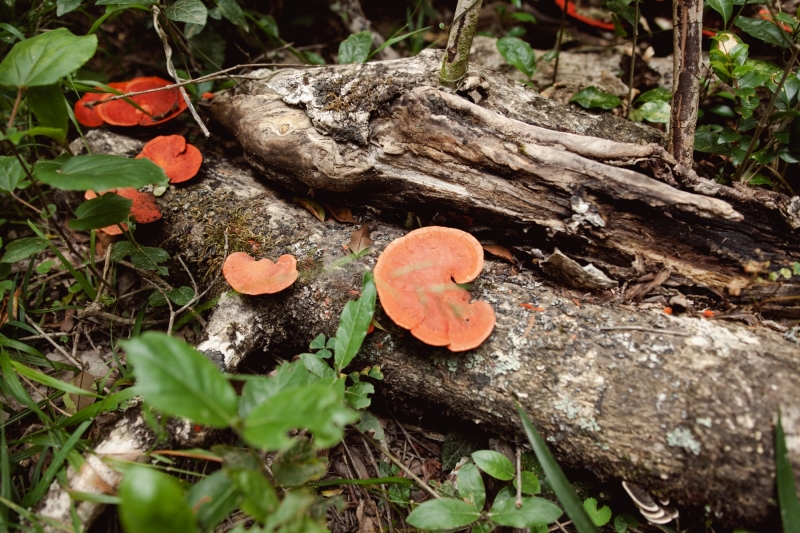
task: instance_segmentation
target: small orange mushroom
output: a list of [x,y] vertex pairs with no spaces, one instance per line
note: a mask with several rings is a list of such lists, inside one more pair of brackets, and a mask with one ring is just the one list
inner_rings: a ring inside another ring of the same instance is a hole
[[378,259],[374,272],[376,287],[384,311],[396,324],[408,330],[421,341],[434,346],[446,346],[452,351],[463,351],[477,348],[492,332],[496,321],[494,311],[489,303],[481,301],[470,302],[470,293],[457,285],[471,281],[479,275],[483,267],[483,250],[481,244],[469,234],[457,229],[433,226],[416,230],[390,243]]
[[254,295],[271,294],[279,292],[291,286],[299,276],[296,267],[296,258],[290,254],[281,255],[275,263],[265,258],[257,261],[247,253],[237,252],[227,256],[223,266],[223,275],[232,288],[242,294]]
[[186,142],[183,136],[176,135],[159,136],[146,143],[141,153],[135,158],[148,158],[162,168],[166,173],[171,183],[178,183],[189,180],[196,175],[202,163],[203,159],[201,152],[194,146]]
[[[98,116],[107,123],[116,126],[150,126],[162,123],[174,118],[188,108],[178,88],[164,90],[132,96],[131,100],[137,104],[142,110],[138,109],[122,99],[101,103],[95,106]],[[158,77],[140,77],[127,82],[125,92],[138,92],[170,86],[171,82]],[[103,99],[108,99],[112,95],[108,95]]]
[[[162,214],[154,196],[150,193],[141,192],[134,188],[121,188],[102,192],[101,195],[107,192],[113,192],[125,198],[132,200],[130,214],[138,224],[145,224],[153,222],[162,218]],[[119,225],[104,227],[99,230],[109,235],[118,235],[122,234]],[[97,194],[90,190],[85,192],[85,199],[90,200],[97,197]],[[127,224],[121,224],[122,227],[127,230]]]
[[[98,127],[106,123],[98,114],[93,103],[113,96],[113,93],[101,92],[94,93],[92,92],[87,92],[77,101],[74,107],[74,113],[76,118],[80,124],[89,127]],[[128,82],[124,82],[117,82],[109,83],[108,86],[125,93]]]

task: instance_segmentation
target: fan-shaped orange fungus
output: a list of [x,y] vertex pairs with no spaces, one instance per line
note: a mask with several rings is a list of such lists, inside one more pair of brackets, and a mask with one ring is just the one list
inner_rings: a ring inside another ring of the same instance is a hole
[[176,135],[159,136],[146,143],[141,153],[136,158],[148,158],[164,170],[169,179],[170,183],[178,183],[189,180],[196,175],[202,163],[203,159],[201,152],[194,146],[186,142],[183,136]]
[[[130,211],[130,216],[133,217],[138,224],[145,224],[153,222],[162,218],[162,214],[154,196],[150,193],[141,192],[134,188],[121,188],[102,192],[101,195],[110,191],[133,201]],[[109,235],[120,235],[122,232],[118,224],[99,229]],[[90,200],[97,197],[94,191],[86,191],[84,196],[86,200]],[[128,229],[126,224],[121,224],[124,229]]]
[[240,293],[250,295],[273,294],[281,291],[292,285],[297,278],[298,274],[296,267],[296,258],[288,254],[280,256],[275,263],[265,258],[257,261],[247,253],[237,252],[227,256],[223,266],[223,275],[232,288]]
[[[176,117],[186,109],[187,105],[177,87],[153,92],[136,95],[130,97],[141,109],[134,107],[123,99],[119,99],[100,103],[95,106],[98,117],[110,125],[121,126],[150,126],[162,123]],[[127,82],[125,92],[137,92],[160,88],[168,86],[173,83],[158,77],[140,77]],[[111,98],[109,94],[105,99]]]
[[[74,113],[76,118],[81,125],[89,127],[98,127],[104,125],[105,121],[98,115],[95,102],[101,101],[114,95],[114,93],[102,92],[87,92],[77,101],[74,107]],[[128,82],[124,82],[117,82],[109,83],[108,86],[125,93]]]
[[470,302],[470,293],[457,285],[471,281],[479,275],[483,266],[483,250],[479,242],[469,234],[457,229],[433,226],[415,230],[389,244],[378,259],[374,272],[376,286],[382,308],[391,319],[421,341],[434,346],[446,346],[452,351],[463,351],[477,348],[493,331],[496,319],[491,305],[482,301]]

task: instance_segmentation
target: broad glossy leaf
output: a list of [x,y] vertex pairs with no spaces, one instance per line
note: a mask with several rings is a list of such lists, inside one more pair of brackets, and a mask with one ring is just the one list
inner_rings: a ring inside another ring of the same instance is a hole
[[346,39],[340,43],[338,51],[338,60],[340,64],[363,63],[367,61],[372,44],[372,38],[370,30],[366,30],[359,33],[352,34]]
[[587,498],[583,504],[584,509],[596,526],[601,527],[605,525],[610,521],[612,514],[611,509],[607,506],[597,507],[597,500],[594,498]]
[[452,529],[466,526],[477,520],[480,516],[480,512],[470,504],[460,500],[448,498],[441,498],[424,502],[414,509],[408,516],[406,520],[409,524],[417,528],[429,530]]
[[357,300],[348,302],[345,306],[340,319],[340,323],[335,336],[334,353],[336,370],[340,372],[351,362],[360,348],[367,333],[374,312],[377,293],[373,277],[371,272],[365,272],[363,276],[361,297]]
[[516,68],[530,78],[536,73],[536,60],[535,53],[528,43],[517,37],[504,37],[497,40],[496,46],[498,50],[508,63]]
[[320,381],[314,384],[279,392],[251,411],[245,418],[243,436],[248,443],[263,450],[283,450],[292,444],[286,436],[286,432],[294,428],[308,428],[314,436],[314,445],[318,448],[331,447],[342,440],[344,425],[357,421],[359,417],[357,413],[345,405],[342,381],[332,384]]
[[174,4],[170,5],[164,12],[165,16],[171,20],[176,21],[189,23],[203,26],[206,24],[208,12],[204,4],[199,0],[177,0]]
[[157,272],[161,275],[167,275],[167,268],[158,264],[169,260],[169,254],[162,248],[141,246],[134,249],[131,253],[131,263],[138,268],[145,270],[153,271]]
[[788,33],[771,21],[765,20],[756,20],[741,16],[737,16],[734,24],[738,27],[750,35],[769,44],[775,45],[784,48],[788,48],[791,44],[791,38],[789,33]]
[[19,238],[9,242],[2,258],[0,263],[12,263],[26,259],[40,252],[46,248],[48,244],[46,240],[36,237]]
[[332,378],[336,376],[334,369],[327,362],[323,360],[319,353],[315,354],[309,353],[304,353],[299,355],[300,358],[305,368],[314,375],[320,378]]
[[670,117],[671,107],[669,103],[662,101],[652,101],[646,103],[641,106],[640,111],[644,119],[650,122],[659,123],[670,123]]
[[29,104],[40,126],[49,127],[63,130],[65,136],[68,125],[68,118],[67,103],[61,88],[57,84],[32,87],[28,90],[28,98]]
[[204,356],[182,341],[157,332],[147,332],[138,337],[122,342],[129,359],[133,363],[136,380],[136,390],[152,406],[165,414],[184,417],[207,426],[222,428],[231,426],[236,418],[237,398],[235,391],[219,370]]
[[481,475],[477,467],[472,463],[465,463],[457,472],[457,486],[459,496],[473,505],[476,510],[482,510],[486,500],[485,487]]
[[0,85],[8,85],[16,87],[29,87],[55,84],[59,79],[76,70],[89,60],[94,55],[97,45],[96,35],[76,36],[64,28],[60,28],[17,43],[0,64]]
[[13,192],[23,180],[25,176],[22,166],[15,157],[7,156],[0,156],[0,191]]
[[500,525],[518,528],[527,528],[539,524],[548,524],[554,522],[564,513],[558,506],[542,498],[536,497],[521,497],[521,507],[516,508],[516,498],[514,492],[507,486],[496,497],[489,514],[491,520]]
[[250,379],[245,383],[239,405],[239,415],[244,418],[256,407],[283,390],[288,390],[306,385],[309,381],[308,373],[299,360],[295,362],[280,364],[275,371],[275,375]]
[[120,156],[100,154],[94,155],[75,156],[64,162],[60,169],[44,168],[36,173],[37,178],[47,184],[63,190],[83,191],[88,190],[103,191],[115,188],[128,187],[138,188],[148,184],[167,185],[168,180],[164,171],[149,159],[130,159]]
[[[521,492],[525,494],[532,495],[539,494],[541,491],[541,485],[539,479],[534,472],[523,471],[519,474],[522,481],[522,487]],[[517,477],[515,477],[512,483],[513,486],[516,490],[518,483]]]
[[784,430],[782,424],[780,411],[779,410],[775,432],[776,458],[776,473],[778,498],[784,533],[793,533],[800,532],[800,502],[797,495],[794,475],[792,469],[792,463],[787,448]]
[[120,517],[128,533],[151,533],[175,531],[196,531],[196,526],[191,507],[185,502],[179,482],[173,477],[148,467],[135,465],[129,468],[125,474],[119,489],[122,502],[119,508]]
[[225,18],[232,23],[244,29],[245,31],[249,31],[249,27],[247,21],[243,12],[236,0],[215,0],[221,14]]
[[609,93],[603,92],[593,86],[589,86],[574,95],[569,102],[575,102],[587,109],[598,108],[608,110],[618,106],[622,103],[621,99]]
[[672,94],[670,90],[663,87],[657,87],[657,88],[647,91],[639,96],[635,101],[635,103],[644,103],[654,101],[658,101],[671,102]]
[[129,213],[133,201],[113,193],[108,193],[83,203],[76,208],[75,214],[78,218],[69,221],[69,226],[74,229],[81,231],[100,228],[116,224],[126,219]]
[[529,441],[551,488],[558,498],[566,513],[581,533],[598,533],[597,528],[585,512],[581,503],[572,487],[555,459],[550,452],[541,436],[533,425],[530,419],[518,403],[517,409]]
[[57,16],[60,17],[73,11],[79,7],[81,3],[81,0],[57,0]]
[[723,26],[727,27],[728,21],[732,15],[733,7],[733,0],[706,0],[706,4],[710,7],[716,11],[722,16],[724,21]]
[[207,529],[211,529],[224,519],[241,503],[243,496],[226,473],[221,469],[191,486],[185,496],[185,500],[195,512],[198,522]]
[[516,471],[514,466],[510,460],[504,455],[498,452],[491,450],[480,450],[473,453],[472,457],[478,467],[485,472],[494,478],[506,481],[513,479]]

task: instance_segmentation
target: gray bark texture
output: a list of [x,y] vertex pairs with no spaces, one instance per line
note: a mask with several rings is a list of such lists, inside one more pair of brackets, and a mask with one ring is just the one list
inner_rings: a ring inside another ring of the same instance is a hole
[[[514,409],[516,400],[522,404],[563,464],[589,468],[603,478],[633,481],[685,508],[707,505],[724,524],[756,524],[774,510],[774,419],[780,405],[793,466],[800,467],[800,346],[785,336],[763,327],[754,328],[735,322],[663,314],[661,304],[626,305],[619,290],[590,293],[563,288],[535,269],[519,271],[505,262],[489,259],[474,285],[473,298],[490,301],[499,319],[494,333],[476,350],[459,354],[421,344],[380,312],[375,317],[387,330],[370,334],[353,368],[379,363],[386,377],[380,387],[390,398],[421,403],[480,425],[511,440],[525,440]],[[406,231],[387,221],[374,209],[356,209],[357,219],[370,225],[374,246],[366,256],[347,262],[344,246],[350,242],[351,226],[317,220],[283,193],[262,183],[248,167],[209,157],[194,184],[172,188],[159,199],[165,218],[145,242],[165,247],[175,257],[180,255],[200,282],[209,283],[219,270],[228,235],[229,251],[250,250],[255,236],[266,258],[294,253],[301,273],[295,285],[281,294],[259,297],[239,296],[220,283],[215,293],[225,293],[210,318],[199,349],[227,371],[302,352],[317,334],[334,335],[343,304],[358,295],[362,272],[372,268],[383,247]],[[142,143],[93,131],[90,138],[94,152],[138,153]],[[181,269],[177,264],[169,270],[179,277]],[[170,279],[176,287],[187,280]]]

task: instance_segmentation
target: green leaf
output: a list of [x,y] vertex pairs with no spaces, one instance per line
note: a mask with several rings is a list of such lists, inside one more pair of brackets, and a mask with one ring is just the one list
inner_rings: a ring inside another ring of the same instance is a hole
[[129,361],[133,363],[136,380],[136,389],[143,398],[156,409],[168,415],[181,416],[207,426],[225,428],[234,424],[237,410],[237,396],[231,385],[214,365],[200,353],[181,341],[158,332],[147,332],[136,338],[121,342],[128,355]]
[[185,500],[191,508],[195,510],[197,520],[203,528],[208,530],[213,528],[241,504],[243,497],[227,474],[221,469],[191,486],[185,496]]
[[148,533],[178,531],[196,531],[196,526],[191,507],[184,501],[180,484],[175,478],[148,467],[136,465],[129,468],[125,474],[119,489],[122,502],[119,508],[120,517],[127,533]]
[[785,49],[791,46],[792,42],[789,34],[770,20],[755,20],[742,16],[738,16],[733,24],[738,27],[748,34],[769,44],[775,45]]
[[226,446],[215,446],[214,451],[222,454],[223,460],[223,470],[231,480],[240,494],[244,495],[245,499],[241,506],[244,511],[263,523],[275,510],[280,503],[272,485],[266,478],[263,463],[252,450],[244,450]]
[[635,103],[643,103],[656,101],[671,102],[672,94],[670,90],[663,87],[657,87],[657,88],[647,91],[639,96],[635,101]]
[[527,436],[535,454],[545,473],[547,481],[562,505],[566,513],[573,522],[580,533],[598,533],[597,528],[584,510],[580,501],[542,438],[521,406],[517,403],[517,409]]
[[480,512],[467,502],[449,498],[441,498],[424,502],[415,508],[408,516],[406,520],[409,524],[419,529],[439,530],[444,529],[453,529],[466,526],[480,518]]
[[506,62],[513,66],[524,74],[530,79],[536,72],[536,60],[535,53],[528,43],[517,37],[504,37],[497,40],[496,45],[499,52],[505,58]]
[[25,177],[24,171],[20,163],[15,157],[7,156],[0,156],[0,190],[7,192],[13,192]]
[[653,101],[645,103],[641,106],[640,111],[644,119],[650,122],[659,123],[670,123],[670,114],[671,108],[669,103],[661,101]]
[[733,0],[706,0],[707,5],[719,13],[723,18],[723,26],[727,28],[728,22],[732,14],[733,8]]
[[249,31],[249,27],[247,21],[243,12],[236,0],[215,0],[221,14],[232,23],[242,28],[246,31]]
[[175,288],[171,290],[167,293],[170,300],[177,305],[182,307],[186,305],[194,298],[195,294],[194,290],[188,286],[180,286],[182,287]]
[[[369,434],[371,432],[375,440],[382,442],[385,440],[385,433],[383,427],[377,417],[376,417],[370,412],[366,410],[361,411],[361,420],[356,426],[360,432]],[[800,269],[800,263],[793,263],[799,267]]]
[[18,374],[25,377],[30,380],[35,381],[51,388],[62,391],[66,393],[82,396],[89,396],[97,398],[102,396],[93,392],[62,381],[58,379],[28,367],[16,361],[10,362]]
[[781,419],[781,414],[779,409],[775,432],[776,458],[776,475],[778,498],[784,533],[800,533],[800,503],[798,499],[791,461],[786,444],[785,435]]
[[312,445],[309,439],[304,437],[297,437],[290,448],[277,454],[272,464],[271,469],[276,483],[283,486],[299,486],[311,480],[316,480],[325,475],[328,467],[328,458],[318,456],[318,452]]
[[325,348],[326,344],[326,339],[324,334],[320,334],[310,343],[309,348],[312,350],[316,350]]
[[97,0],[95,5],[102,6],[121,6],[137,4],[150,5],[158,3],[158,0]]
[[473,453],[472,457],[478,467],[491,476],[504,481],[508,481],[514,478],[515,472],[515,467],[509,459],[501,453],[491,450],[480,450]]
[[30,88],[28,92],[28,99],[29,105],[37,120],[41,126],[63,130],[65,136],[68,128],[68,105],[59,85],[54,84],[34,87]]
[[57,0],[57,16],[60,17],[73,11],[79,7],[81,3],[81,0]]
[[252,410],[245,419],[242,435],[248,443],[263,450],[276,450],[285,449],[291,445],[292,441],[286,437],[286,432],[295,428],[307,428],[314,434],[314,446],[321,448],[331,447],[342,440],[344,426],[359,419],[358,414],[344,405],[343,381],[332,384],[320,381],[314,384],[279,392]]
[[9,243],[6,247],[5,253],[0,261],[0,263],[13,263],[27,258],[37,254],[46,248],[48,244],[46,240],[36,237],[19,238]]
[[718,133],[707,131],[698,131],[695,133],[694,150],[707,153],[720,154],[726,155],[731,153],[731,145],[727,143],[719,143],[720,134]]
[[160,266],[158,264],[169,259],[169,254],[162,248],[141,246],[134,249],[131,253],[131,263],[139,269],[151,271],[155,271],[162,275],[166,275],[167,271],[166,267]]
[[171,20],[204,26],[206,24],[208,12],[204,4],[199,0],[178,0],[164,11],[165,16]]
[[73,229],[81,231],[106,227],[121,222],[127,218],[133,201],[113,193],[108,193],[88,201],[84,202],[76,208],[75,214],[78,218],[69,221],[69,226]]
[[536,18],[532,14],[522,11],[511,13],[510,18],[520,22],[525,22],[533,24],[536,24],[537,22]]
[[128,187],[138,188],[148,184],[167,185],[168,180],[163,170],[147,158],[137,159],[130,159],[120,156],[100,154],[96,155],[75,156],[64,162],[60,169],[44,168],[36,174],[37,178],[47,184],[63,190],[84,191],[88,190],[103,191],[115,188]]
[[611,510],[608,506],[603,506],[598,509],[597,504],[597,500],[594,498],[587,498],[582,505],[584,509],[596,526],[601,527],[607,524],[610,520],[612,515]]
[[32,137],[39,135],[50,137],[59,142],[63,141],[66,136],[66,131],[62,129],[42,126],[37,126],[24,130],[19,130],[4,136],[0,133],[0,138],[7,139],[16,145],[26,136]]
[[558,506],[542,498],[536,497],[521,497],[521,507],[516,508],[516,496],[510,487],[506,487],[498,493],[488,515],[491,520],[498,524],[510,527],[523,528],[532,527],[539,524],[548,524],[554,522],[564,513]]
[[322,359],[319,351],[317,354],[305,353],[299,355],[300,358],[305,368],[314,375],[320,378],[333,378],[336,374],[329,364]]
[[[532,495],[539,494],[541,491],[541,485],[539,479],[534,472],[522,471],[520,476],[522,480],[522,487],[521,492],[525,494]],[[514,488],[517,488],[518,482],[517,478],[515,476],[513,483]]]
[[23,41],[16,43],[0,64],[0,85],[7,85],[17,87],[28,87],[50,85],[79,68],[93,56],[97,47],[97,39],[96,35],[76,36],[64,28],[59,28]]
[[638,520],[633,516],[629,514],[620,514],[615,517],[614,522],[614,526],[617,533],[627,533],[628,528],[638,528],[639,524]]
[[280,364],[275,371],[275,376],[254,378],[247,381],[243,389],[239,407],[239,415],[244,418],[256,407],[283,390],[287,390],[303,386],[309,382],[308,373],[299,362]]
[[479,511],[483,509],[486,500],[485,487],[480,472],[474,464],[470,463],[465,463],[457,472],[457,486],[459,496],[464,500],[472,504],[475,509]]
[[609,110],[618,106],[622,103],[621,99],[611,94],[598,90],[595,86],[590,86],[575,94],[569,101],[574,102],[587,109],[598,108],[605,110]]
[[348,302],[343,309],[335,338],[334,351],[334,356],[336,371],[341,372],[354,358],[361,346],[366,335],[375,309],[376,289],[371,272],[365,272],[363,276],[361,297],[357,300]]
[[367,61],[372,44],[372,38],[370,30],[366,30],[359,33],[353,34],[340,43],[338,53],[338,60],[340,64],[363,63]]
[[364,382],[358,382],[348,387],[345,391],[345,399],[348,404],[355,409],[364,409],[370,406],[371,402],[369,395],[375,392],[374,386],[370,383]]

